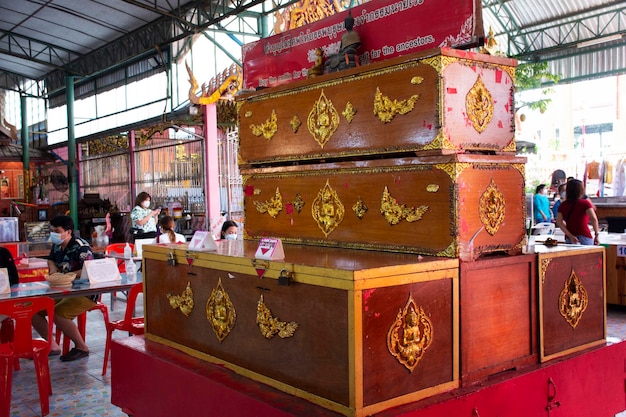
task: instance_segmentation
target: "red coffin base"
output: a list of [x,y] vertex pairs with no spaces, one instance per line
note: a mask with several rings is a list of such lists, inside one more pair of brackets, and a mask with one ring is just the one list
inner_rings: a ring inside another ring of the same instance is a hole
[[[282,392],[158,343],[146,340],[140,335],[112,342],[111,402],[133,417],[210,416],[238,417],[333,416],[337,414],[301,399]],[[497,416],[520,417],[551,415],[575,417],[611,417],[626,409],[625,381],[626,375],[626,342],[601,347],[530,368],[501,375],[483,384],[452,391],[423,401],[378,413],[377,417]]]

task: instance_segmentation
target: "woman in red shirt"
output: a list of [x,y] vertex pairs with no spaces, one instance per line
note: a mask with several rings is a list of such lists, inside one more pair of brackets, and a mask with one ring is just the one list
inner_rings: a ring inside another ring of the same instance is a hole
[[[559,204],[556,222],[558,226],[564,233],[566,243],[589,245],[598,245],[598,237],[599,229],[598,220],[592,203],[586,198],[582,198],[585,193],[584,186],[580,180],[573,179],[566,183],[566,200]],[[590,222],[596,235],[592,236],[589,227]]]

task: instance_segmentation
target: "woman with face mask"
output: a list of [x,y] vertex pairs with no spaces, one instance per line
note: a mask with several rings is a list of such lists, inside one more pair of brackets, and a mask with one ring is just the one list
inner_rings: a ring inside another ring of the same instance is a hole
[[139,231],[140,233],[135,234],[135,237],[148,238],[156,237],[157,227],[157,220],[161,211],[160,207],[154,210],[150,209],[151,197],[147,192],[140,192],[135,199],[135,206],[131,212],[132,229],[135,231]]
[[232,240],[237,240],[237,235],[238,227],[237,223],[231,220],[228,220],[223,223],[220,236],[221,239]]

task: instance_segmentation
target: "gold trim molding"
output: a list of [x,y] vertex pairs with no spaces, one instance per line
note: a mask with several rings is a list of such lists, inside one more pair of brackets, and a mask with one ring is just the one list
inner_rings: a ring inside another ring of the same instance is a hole
[[543,285],[545,282],[545,275],[548,267],[552,260],[551,258],[547,258],[545,259],[541,259],[539,267],[539,277]]
[[263,294],[262,293],[257,304],[256,322],[262,335],[267,339],[273,338],[276,334],[281,338],[285,338],[292,337],[300,324],[293,321],[291,322],[283,322],[278,320],[278,318],[273,316],[270,310],[264,302]]
[[399,310],[394,321],[388,330],[387,339],[387,347],[389,352],[393,356],[412,373],[415,368],[422,359],[425,353],[431,345],[434,335],[434,330],[431,321],[421,306],[417,306],[411,294],[409,294],[409,298],[405,306]]
[[225,339],[232,330],[234,328],[236,320],[236,312],[228,294],[222,286],[221,278],[219,278],[216,286],[213,290],[206,304],[206,312],[207,318],[216,336],[220,343]]

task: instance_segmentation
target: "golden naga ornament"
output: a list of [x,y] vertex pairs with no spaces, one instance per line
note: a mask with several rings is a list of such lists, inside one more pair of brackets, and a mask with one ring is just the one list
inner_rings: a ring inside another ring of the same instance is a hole
[[359,199],[352,207],[352,209],[355,213],[358,218],[361,219],[363,218],[365,214],[368,210],[368,208],[364,201],[363,201],[361,197],[359,197]]
[[320,95],[309,114],[307,122],[308,130],[322,149],[329,140],[336,130],[339,124],[339,115],[332,103],[325,95],[323,89]]
[[278,186],[276,189],[275,196],[264,202],[254,201],[254,205],[258,212],[263,213],[268,213],[272,218],[276,218],[278,214],[279,214],[283,207],[282,196],[280,192]]
[[262,335],[267,339],[272,338],[276,335],[282,338],[292,337],[300,324],[292,321],[288,323],[280,321],[272,315],[271,311],[264,302],[263,294],[261,295],[257,305],[257,309],[256,322]]
[[220,343],[221,343],[227,335],[231,332],[235,325],[236,317],[236,313],[233,305],[228,295],[224,289],[221,282],[221,278],[219,278],[217,286],[213,290],[206,304],[206,312],[207,318],[210,323],[213,330]]
[[497,232],[505,217],[505,202],[504,195],[500,192],[492,177],[489,185],[480,197],[479,204],[479,213],[480,219],[488,233],[493,236]]
[[327,179],[325,186],[319,190],[318,194],[312,204],[312,216],[315,221],[326,237],[335,230],[336,227],[340,224],[344,217],[345,211],[343,204],[339,199],[336,192],[330,186]]
[[474,128],[478,133],[482,133],[487,127],[493,118],[494,108],[494,101],[491,94],[487,89],[479,75],[477,80],[468,92],[466,96],[466,113]]
[[559,309],[560,313],[570,325],[574,329],[575,329],[587,307],[589,300],[587,291],[582,284],[582,283],[572,268],[570,276],[565,282],[564,287],[559,296]]
[[185,316],[189,316],[194,307],[193,294],[189,281],[187,286],[181,295],[176,295],[166,294],[169,301],[171,307],[175,309],[179,309]]
[[429,210],[429,206],[422,206],[409,208],[404,205],[398,204],[396,199],[391,196],[386,185],[381,200],[380,212],[391,225],[397,224],[403,219],[409,222],[413,222],[421,219],[425,213]]
[[412,373],[414,369],[423,357],[430,346],[434,336],[434,332],[431,320],[424,312],[421,306],[417,306],[411,294],[409,294],[409,298],[404,308],[399,310],[394,321],[388,330],[387,339],[387,347],[389,352],[403,365]]
[[277,123],[277,116],[274,109],[273,109],[271,114],[269,118],[263,124],[255,125],[251,124],[250,127],[253,134],[258,137],[262,135],[266,139],[270,140],[276,132],[278,128]]
[[373,113],[384,123],[388,123],[397,115],[403,115],[413,110],[415,104],[419,98],[419,95],[413,95],[408,99],[397,101],[399,100],[392,100],[388,97],[383,95],[378,87],[377,87],[375,95]]

